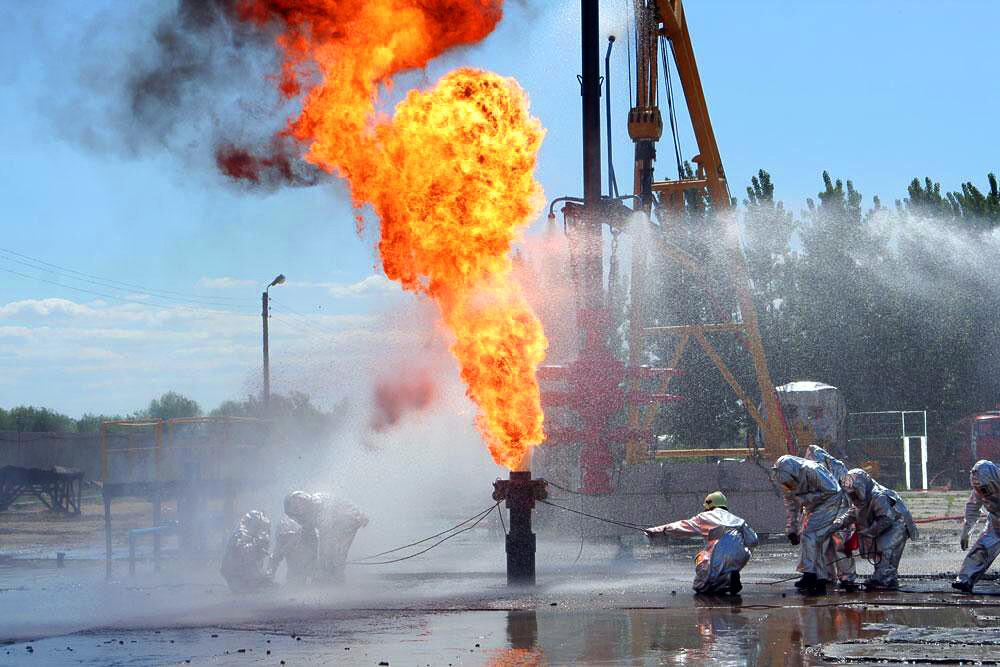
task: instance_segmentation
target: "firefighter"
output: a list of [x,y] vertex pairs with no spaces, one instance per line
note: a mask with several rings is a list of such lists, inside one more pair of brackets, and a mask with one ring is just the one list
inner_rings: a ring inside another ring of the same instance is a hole
[[[368,523],[367,517],[348,501],[334,498],[324,493],[309,493],[295,491],[287,495],[284,502],[285,514],[299,525],[302,531],[299,545],[303,548],[310,548],[315,543],[314,571],[302,576],[315,580],[341,580],[347,559],[347,555],[357,531]],[[302,553],[303,563],[307,563],[306,554]]]
[[834,522],[838,515],[842,500],[841,488],[835,478],[820,463],[789,455],[784,455],[777,459],[772,468],[772,478],[782,495],[786,511],[786,536],[791,544],[800,546],[800,561],[797,568],[803,575],[794,585],[807,594],[825,595],[828,576],[828,570],[825,558],[830,540],[835,531]]
[[[1000,470],[996,464],[987,460],[979,460],[970,471],[970,481],[972,492],[966,505],[963,529],[960,544],[963,551],[968,550],[960,571],[952,584],[953,588],[966,593],[972,593],[974,585],[983,575],[1000,553]],[[979,519],[983,506],[987,511],[986,528],[969,551],[970,532]]]
[[269,567],[270,529],[270,519],[262,512],[254,510],[243,516],[237,529],[228,541],[223,557],[220,571],[233,591],[241,593],[257,591],[271,584],[274,576]]
[[861,551],[874,561],[874,572],[864,584],[866,590],[898,590],[898,567],[907,539],[917,537],[917,531],[907,508],[898,495],[879,484],[863,469],[851,469],[845,477],[842,485],[852,504],[850,510],[840,515],[835,522],[838,529],[855,525],[861,540]]
[[[858,590],[855,559],[852,552],[846,546],[851,533],[849,529],[834,531],[824,555],[830,572],[836,575],[838,587],[848,592],[853,592]],[[844,481],[849,469],[845,464],[818,445],[809,445],[805,458],[821,464],[837,481],[843,489]],[[838,514],[846,513],[851,507],[851,503],[846,494],[842,494]]]
[[318,533],[315,527],[305,528],[292,518],[284,517],[279,525],[275,539],[275,550],[271,555],[270,570],[272,575],[276,572],[282,561],[287,561],[286,581],[293,584],[303,584],[310,583],[315,576],[318,557]]
[[736,595],[742,590],[740,571],[751,558],[751,550],[759,544],[757,535],[745,520],[729,512],[725,495],[716,490],[704,499],[704,511],[691,518],[647,529],[646,532],[651,538],[658,535],[681,536],[702,536],[705,540],[705,546],[695,557],[695,575],[693,586],[696,593],[702,594],[725,593]]

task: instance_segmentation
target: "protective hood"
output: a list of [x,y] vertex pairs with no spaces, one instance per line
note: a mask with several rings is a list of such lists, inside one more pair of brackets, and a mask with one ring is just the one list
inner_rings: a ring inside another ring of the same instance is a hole
[[849,470],[842,481],[842,487],[855,505],[862,505],[870,500],[875,486],[875,482],[867,472],[859,468]]
[[293,491],[286,496],[284,500],[284,510],[286,515],[300,524],[305,525],[314,526],[318,520],[321,507],[321,503],[311,494],[301,491]]
[[261,511],[253,510],[244,515],[240,522],[240,530],[244,533],[256,539],[270,540],[271,523],[267,516]]
[[807,450],[805,458],[816,462],[820,464],[836,478],[841,483],[848,471],[847,466],[840,460],[831,455],[828,451],[817,445],[810,445]]
[[785,455],[778,458],[772,467],[774,482],[788,492],[794,492],[797,488],[799,478],[806,460],[790,455]]
[[995,464],[988,460],[980,460],[973,467],[970,472],[970,484],[982,497],[991,499],[995,503],[1000,502],[1000,468]]

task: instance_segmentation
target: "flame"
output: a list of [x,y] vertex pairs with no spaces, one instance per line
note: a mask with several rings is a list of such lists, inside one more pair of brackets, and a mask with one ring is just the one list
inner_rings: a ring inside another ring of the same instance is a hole
[[296,95],[311,77],[319,81],[307,90],[301,115],[290,122],[287,132],[308,145],[306,160],[349,181],[354,207],[370,205],[381,220],[380,253],[385,274],[406,289],[431,296],[454,339],[451,347],[470,397],[478,407],[476,421],[496,462],[513,470],[528,450],[544,439],[543,416],[535,373],[548,345],[541,326],[512,274],[509,246],[545,204],[541,188],[533,176],[537,153],[545,131],[529,113],[527,96],[514,80],[478,69],[461,68],[448,73],[429,91],[410,91],[390,119],[377,111],[379,86],[391,87],[394,72],[422,66],[448,49],[484,39],[501,17],[501,0],[314,0],[305,4],[288,0],[257,0],[240,4],[241,17],[262,24],[279,23],[278,43],[286,55],[278,85],[285,94]]

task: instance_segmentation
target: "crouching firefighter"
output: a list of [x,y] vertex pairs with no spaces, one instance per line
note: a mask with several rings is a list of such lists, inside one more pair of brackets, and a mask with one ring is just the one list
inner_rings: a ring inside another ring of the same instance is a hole
[[752,549],[758,545],[758,536],[745,520],[728,511],[726,497],[719,491],[709,494],[704,501],[704,511],[691,518],[647,529],[646,533],[652,538],[657,535],[682,536],[702,536],[705,540],[705,547],[695,556],[695,575],[693,587],[696,593],[703,594],[728,593],[736,596],[742,589],[740,572],[750,559]]
[[[842,530],[838,530],[832,535],[825,553],[826,564],[831,574],[835,574],[839,588],[848,592],[853,592],[858,590],[855,560],[853,556],[853,550],[847,545],[852,532],[849,527]],[[823,448],[816,445],[809,445],[805,458],[820,464],[831,474],[844,490],[844,481],[849,470],[846,464],[833,456]],[[841,495],[841,500],[839,514],[843,514],[849,511],[852,506],[850,500],[845,493]]]
[[863,469],[851,469],[844,478],[843,487],[853,505],[849,511],[840,515],[835,522],[838,529],[854,525],[860,538],[860,551],[874,563],[874,572],[864,584],[866,590],[898,590],[898,567],[907,539],[917,537],[918,533],[909,511],[898,494],[880,485]]
[[256,591],[273,584],[273,573],[269,567],[269,555],[271,522],[265,514],[254,509],[242,517],[236,530],[230,538],[225,549],[221,565],[221,573],[233,591],[243,593]]
[[800,561],[797,568],[803,575],[794,585],[807,594],[825,594],[829,575],[826,558],[830,540],[835,530],[834,521],[837,517],[842,504],[842,491],[836,479],[819,463],[790,455],[784,455],[777,459],[772,469],[772,478],[782,496],[786,511],[786,535],[790,543],[800,547]]
[[[966,593],[971,593],[975,584],[983,575],[1000,553],[1000,470],[996,464],[987,460],[979,460],[970,471],[970,483],[972,491],[966,506],[964,523],[960,544],[963,551],[968,550],[958,575],[952,584],[953,588]],[[978,522],[983,506],[987,511],[986,528],[969,551],[969,538],[972,527]]]

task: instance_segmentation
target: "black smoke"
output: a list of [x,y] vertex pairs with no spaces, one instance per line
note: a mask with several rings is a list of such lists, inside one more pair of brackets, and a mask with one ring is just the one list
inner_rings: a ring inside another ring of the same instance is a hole
[[251,189],[272,190],[282,186],[307,186],[319,182],[323,173],[302,159],[303,147],[291,137],[279,136],[287,119],[295,114],[295,100],[288,100],[277,91],[273,78],[280,72],[281,56],[275,42],[275,34],[257,24],[238,20],[237,0],[179,0],[175,3],[120,3],[120,10],[106,12],[91,26],[73,51],[79,54],[72,68],[78,83],[62,105],[52,108],[59,131],[75,142],[92,149],[139,157],[165,151],[181,160],[186,168],[192,166],[221,173],[229,180]]

